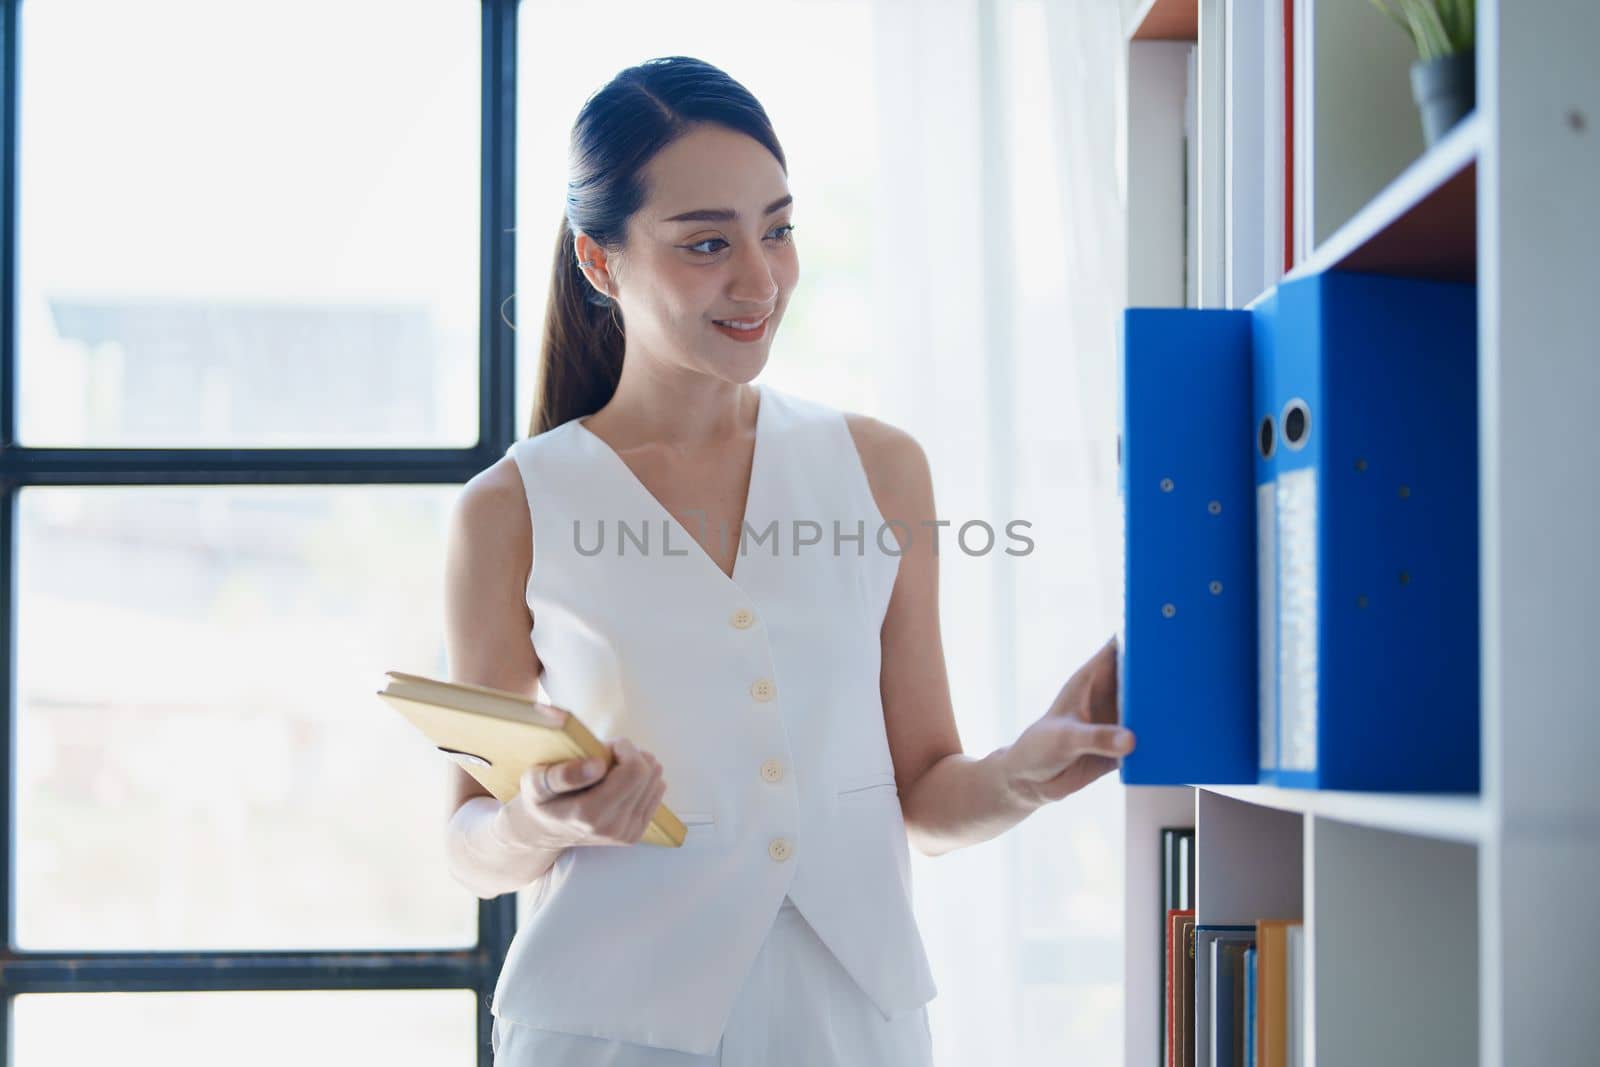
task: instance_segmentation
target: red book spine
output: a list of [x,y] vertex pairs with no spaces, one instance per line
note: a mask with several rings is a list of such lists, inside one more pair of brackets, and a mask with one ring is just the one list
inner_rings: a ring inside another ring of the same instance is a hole
[[1180,913],[1176,910],[1169,910],[1167,914],[1165,977],[1166,1001],[1165,1023],[1166,1037],[1166,1060],[1165,1067],[1175,1067],[1174,986],[1174,970],[1175,916]]
[[1194,909],[1172,909],[1167,912],[1166,921],[1165,1000],[1166,1062],[1165,1067],[1184,1067],[1184,1057],[1178,1043],[1181,1032],[1181,1016],[1176,994],[1178,969],[1183,966],[1185,952],[1179,947],[1178,926],[1179,917],[1194,915]]

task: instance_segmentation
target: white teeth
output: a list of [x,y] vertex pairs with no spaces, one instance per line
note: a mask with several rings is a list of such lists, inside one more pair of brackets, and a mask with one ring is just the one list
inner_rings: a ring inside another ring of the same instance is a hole
[[719,324],[742,330],[751,330],[755,328],[765,321],[765,318],[748,322],[740,322],[725,320],[713,320]]

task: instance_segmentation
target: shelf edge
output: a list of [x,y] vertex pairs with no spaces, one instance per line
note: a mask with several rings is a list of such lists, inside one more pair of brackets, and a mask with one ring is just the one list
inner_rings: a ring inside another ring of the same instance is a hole
[[1407,794],[1281,789],[1269,786],[1196,784],[1194,788],[1260,806],[1306,814],[1345,823],[1427,838],[1477,844],[1489,837],[1490,822],[1482,797],[1472,794]]
[[1361,250],[1466,168],[1476,163],[1485,138],[1486,121],[1479,110],[1474,110],[1443,138],[1414,161],[1286,275],[1284,280],[1292,280],[1334,269]]

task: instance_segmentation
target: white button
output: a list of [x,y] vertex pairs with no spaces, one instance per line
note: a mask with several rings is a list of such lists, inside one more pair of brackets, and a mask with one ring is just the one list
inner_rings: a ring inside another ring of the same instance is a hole
[[730,622],[733,627],[740,629],[747,629],[754,623],[754,615],[749,609],[741,608],[734,612],[730,618]]
[[776,692],[775,684],[770,679],[759,679],[750,686],[750,691],[755,700],[765,702],[772,700]]
[[773,839],[769,844],[769,855],[773,860],[781,862],[789,858],[792,852],[791,845],[787,838],[779,837]]
[[769,782],[777,782],[781,780],[783,776],[783,769],[781,763],[775,759],[771,759],[762,764],[761,769],[762,777]]

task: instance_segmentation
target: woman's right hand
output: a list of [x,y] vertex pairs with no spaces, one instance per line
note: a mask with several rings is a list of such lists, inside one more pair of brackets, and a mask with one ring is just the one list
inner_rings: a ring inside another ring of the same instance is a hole
[[615,763],[586,778],[582,770],[585,760],[576,759],[531,766],[521,774],[518,794],[503,805],[497,817],[501,823],[499,837],[511,844],[556,851],[577,845],[632,845],[641,840],[667,789],[660,764],[653,755],[623,737],[610,744]]

